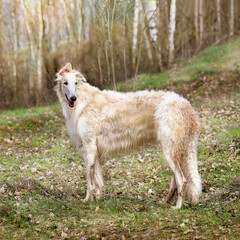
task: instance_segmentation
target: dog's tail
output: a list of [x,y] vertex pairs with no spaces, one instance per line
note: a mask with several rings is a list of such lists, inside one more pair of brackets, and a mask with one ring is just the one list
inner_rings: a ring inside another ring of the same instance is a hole
[[196,138],[192,140],[189,144],[186,158],[184,162],[184,166],[182,166],[183,174],[184,172],[185,177],[187,180],[186,192],[188,196],[193,203],[197,203],[198,200],[202,192],[202,187],[201,178],[198,171],[197,156],[197,136]]

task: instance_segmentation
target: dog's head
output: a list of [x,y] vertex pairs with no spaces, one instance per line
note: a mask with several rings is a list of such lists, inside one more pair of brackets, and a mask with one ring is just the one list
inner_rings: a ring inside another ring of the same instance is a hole
[[72,67],[71,63],[67,63],[57,74],[57,85],[55,89],[56,90],[58,95],[62,100],[67,102],[69,106],[69,107],[73,108],[77,103],[78,95],[78,91],[77,91],[86,80],[83,76],[82,74],[77,71],[72,69]]

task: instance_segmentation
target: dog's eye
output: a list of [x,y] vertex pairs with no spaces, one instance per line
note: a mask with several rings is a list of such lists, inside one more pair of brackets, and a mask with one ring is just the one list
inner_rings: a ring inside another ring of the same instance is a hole
[[68,82],[64,82],[64,85],[68,85]]
[[77,85],[77,82],[75,82],[75,85]]

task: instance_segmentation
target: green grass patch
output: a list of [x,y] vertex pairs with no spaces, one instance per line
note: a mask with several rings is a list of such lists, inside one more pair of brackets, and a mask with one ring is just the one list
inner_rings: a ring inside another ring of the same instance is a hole
[[[110,159],[106,159],[103,169],[105,184],[103,199],[99,201],[86,203],[82,201],[86,192],[86,180],[84,163],[67,135],[65,124],[58,105],[5,111],[0,114],[0,172],[0,239],[178,239],[239,239],[240,205],[239,187],[240,183],[240,170],[239,166],[240,156],[239,147],[240,131],[239,113],[240,106],[238,93],[231,93],[230,95],[204,99],[199,103],[193,102],[199,112],[201,127],[198,150],[199,171],[202,178],[203,190],[202,196],[196,205],[192,205],[186,197],[182,210],[174,210],[170,207],[175,204],[176,198],[168,205],[162,201],[167,194],[171,177],[171,173],[167,165],[163,160],[160,146],[152,146],[127,154],[117,155]],[[198,76],[203,78],[218,74],[218,68],[225,68],[225,64],[233,49],[239,49],[239,40],[233,40],[227,44],[208,49],[197,57],[187,66],[158,74],[140,75],[137,84],[137,89],[150,88],[168,87],[169,79],[177,81],[190,79],[197,96],[206,90],[198,85],[194,87],[194,83],[198,83]]]
[[240,126],[237,128],[233,128],[229,130],[225,133],[222,135],[221,136],[222,140],[226,140],[226,138],[239,139],[240,142]]
[[[196,75],[204,75],[219,74],[219,72],[228,70],[229,69],[236,69],[236,71],[239,71],[238,61],[240,53],[240,39],[234,39],[229,42],[212,47],[207,48],[199,54],[195,56],[190,59],[182,66],[178,66],[172,69],[166,70],[162,72],[153,74],[141,74],[137,77],[136,86],[136,90],[151,89],[164,89],[168,86],[169,82],[188,81],[193,81],[196,79]],[[118,83],[118,90],[125,91],[125,83]],[[133,79],[128,81],[128,90],[131,90],[132,88]]]

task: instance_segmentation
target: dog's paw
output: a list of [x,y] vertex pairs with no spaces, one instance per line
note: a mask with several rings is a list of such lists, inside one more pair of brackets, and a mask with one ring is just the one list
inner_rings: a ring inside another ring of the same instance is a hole
[[177,206],[171,206],[172,211],[173,210],[177,210],[182,208],[181,207]]
[[83,202],[94,201],[94,197],[92,195],[90,196],[88,195],[82,200]]

